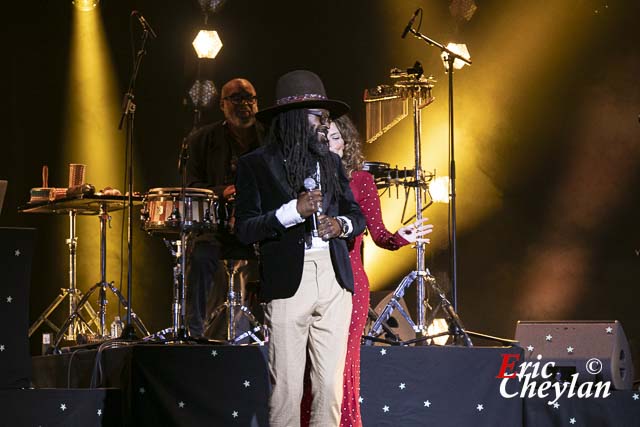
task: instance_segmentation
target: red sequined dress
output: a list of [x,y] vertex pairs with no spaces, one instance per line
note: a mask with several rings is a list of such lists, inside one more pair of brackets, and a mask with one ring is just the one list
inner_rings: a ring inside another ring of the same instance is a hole
[[[367,318],[370,294],[368,278],[364,270],[361,255],[362,240],[363,236],[359,235],[349,253],[354,277],[354,289],[352,315],[350,325],[343,384],[343,395],[341,419],[340,427],[358,427],[362,425],[359,402],[360,392],[360,354],[361,338]],[[350,185],[355,200],[359,205],[366,219],[367,229],[376,245],[382,248],[390,250],[396,250],[410,243],[397,233],[392,233],[387,230],[382,219],[380,201],[375,183],[372,175],[364,171],[357,171],[352,174]]]

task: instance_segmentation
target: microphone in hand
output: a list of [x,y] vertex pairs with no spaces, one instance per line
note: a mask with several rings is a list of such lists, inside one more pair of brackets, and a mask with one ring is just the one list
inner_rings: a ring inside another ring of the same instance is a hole
[[[318,229],[318,216],[322,209],[322,195],[320,191],[317,187],[316,181],[313,178],[309,177],[304,180],[303,184],[307,192],[302,194],[308,198],[307,206],[309,206],[310,216],[312,216],[312,234],[315,238],[319,236]],[[298,209],[302,217],[306,217],[300,209]],[[300,205],[300,196],[298,200],[298,205]]]

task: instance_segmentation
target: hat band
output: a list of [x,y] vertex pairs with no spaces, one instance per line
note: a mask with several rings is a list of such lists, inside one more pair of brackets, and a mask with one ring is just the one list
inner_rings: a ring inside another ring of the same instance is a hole
[[276,102],[276,105],[283,105],[298,102],[312,100],[327,100],[327,96],[320,94],[303,94],[301,95],[296,95],[278,99]]

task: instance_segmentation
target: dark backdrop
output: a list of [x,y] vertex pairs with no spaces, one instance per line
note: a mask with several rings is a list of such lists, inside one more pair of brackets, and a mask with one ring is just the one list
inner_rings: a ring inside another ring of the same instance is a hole
[[[466,40],[475,64],[456,74],[456,125],[458,172],[458,311],[469,329],[512,338],[517,319],[620,319],[634,348],[636,363],[640,358],[640,327],[636,314],[640,266],[640,236],[637,225],[639,170],[640,57],[637,2],[577,0],[526,2],[477,1],[478,9],[469,23],[451,18],[448,1],[391,0],[323,1],[319,2],[230,0],[208,23],[220,33],[224,46],[217,58],[200,69],[220,87],[229,79],[241,75],[255,83],[261,108],[273,104],[275,80],[284,72],[297,68],[311,69],[322,76],[330,95],[350,103],[355,121],[364,129],[363,89],[389,83],[389,68],[410,66],[417,58],[437,80],[435,104],[423,113],[423,148],[428,166],[446,172],[446,77],[435,49],[410,37],[401,41],[400,33],[416,7],[424,8],[423,32],[438,41]],[[50,164],[53,182],[65,182],[65,164],[75,161],[64,153],[63,125],[69,64],[72,8],[71,1],[12,3],[3,15],[3,135],[0,177],[11,181],[0,225],[38,227],[39,240],[35,253],[30,316],[34,320],[67,282],[66,218],[17,214],[17,207],[27,201],[29,188],[40,186],[40,165]],[[125,89],[131,67],[129,12],[140,9],[160,37],[149,44],[138,81],[135,146],[136,191],[179,184],[175,161],[182,138],[193,122],[185,95],[196,74],[196,59],[190,44],[203,20],[195,1],[118,1],[103,0],[99,7],[116,73],[118,98]],[[168,326],[171,277],[170,258],[161,241],[143,234],[136,219],[133,304],[151,331]],[[369,160],[412,165],[411,119],[407,119],[374,144],[364,148]],[[446,208],[435,208],[429,215],[437,226],[428,263],[447,287],[448,254]],[[382,263],[395,268],[370,267],[373,287],[391,289],[412,266],[414,253],[405,248]],[[79,247],[79,288],[87,289],[99,276],[97,260],[84,257]],[[384,201],[385,218],[402,208],[402,200]],[[218,109],[205,113],[206,121],[221,118]],[[38,348],[39,332],[34,335],[32,349]],[[388,227],[398,227],[394,216]],[[62,320],[64,310],[53,317]]]

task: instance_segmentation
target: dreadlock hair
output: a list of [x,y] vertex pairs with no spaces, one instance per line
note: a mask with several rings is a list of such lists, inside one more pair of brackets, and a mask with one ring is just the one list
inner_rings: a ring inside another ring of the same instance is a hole
[[306,110],[302,109],[293,109],[279,114],[273,119],[266,138],[266,144],[275,144],[279,146],[284,158],[284,166],[288,183],[292,194],[296,196],[299,192],[304,190],[304,179],[315,173],[317,161],[320,165],[321,183],[325,196],[337,198],[343,193],[338,181],[336,165],[330,153],[323,156],[315,155],[309,148],[309,141],[317,136],[309,127]]
[[354,123],[347,115],[344,115],[334,120],[334,122],[344,141],[344,149],[342,158],[342,162],[349,180],[353,172],[363,169],[364,157],[362,153],[362,146],[360,136]]

